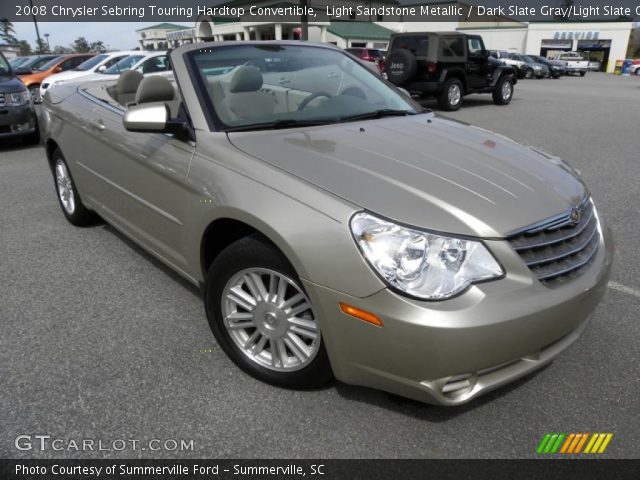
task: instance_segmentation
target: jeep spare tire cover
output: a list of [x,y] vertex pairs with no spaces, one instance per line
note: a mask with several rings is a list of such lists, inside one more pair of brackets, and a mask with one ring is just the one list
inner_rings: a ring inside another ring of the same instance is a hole
[[402,85],[407,83],[413,79],[416,73],[417,65],[416,58],[412,52],[406,49],[398,49],[391,52],[388,56],[386,62],[386,71],[389,81],[397,85]]

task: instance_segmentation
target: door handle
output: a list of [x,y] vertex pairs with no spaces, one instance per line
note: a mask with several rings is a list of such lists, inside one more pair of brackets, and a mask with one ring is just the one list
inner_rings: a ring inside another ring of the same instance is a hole
[[282,78],[278,80],[278,84],[282,85],[290,83],[290,80],[286,78]]
[[106,128],[102,120],[93,120],[95,121],[91,122],[91,125],[95,130],[102,131]]
[[331,79],[333,78],[337,78],[339,75],[338,73],[332,72],[333,73],[329,73],[327,77]]

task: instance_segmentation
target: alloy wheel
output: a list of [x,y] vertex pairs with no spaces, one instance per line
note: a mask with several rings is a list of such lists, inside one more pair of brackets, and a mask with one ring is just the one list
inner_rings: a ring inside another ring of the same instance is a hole
[[287,276],[274,270],[262,268],[248,268],[240,271],[227,282],[222,295],[222,314],[225,327],[230,337],[243,354],[259,365],[277,372],[288,372],[302,369],[311,363],[319,351],[321,340],[320,332],[309,299],[296,282]]
[[57,188],[59,198],[62,205],[67,214],[72,215],[75,210],[75,198],[71,178],[64,162],[59,159],[56,163],[55,171]]
[[504,81],[501,92],[503,100],[508,101],[511,96],[513,91],[513,87],[511,82],[509,81]]
[[454,106],[458,104],[460,102],[461,96],[461,91],[459,85],[454,83],[454,84],[450,85],[448,92],[448,98],[450,105]]

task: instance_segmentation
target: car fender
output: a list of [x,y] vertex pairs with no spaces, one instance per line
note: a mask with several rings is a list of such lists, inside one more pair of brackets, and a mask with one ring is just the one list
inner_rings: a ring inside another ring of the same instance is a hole
[[492,76],[491,85],[492,87],[496,85],[502,75],[512,75],[513,84],[517,84],[517,79],[516,72],[514,68],[508,65],[498,65],[493,72]]
[[256,230],[269,239],[287,258],[302,279],[359,297],[366,297],[382,289],[384,285],[372,271],[361,254],[350,232],[349,222],[352,215],[361,208],[242,152],[229,143],[224,133],[209,133],[199,136],[197,151],[192,160],[189,175],[190,189],[194,195],[191,201],[193,207],[185,231],[185,240],[192,245],[184,251],[197,253],[187,259],[193,277],[203,281],[205,273],[202,268],[201,247],[204,236],[211,223],[221,219],[236,220]]
[[459,79],[462,83],[465,90],[465,92],[467,88],[466,79],[465,73],[463,69],[454,67],[455,68],[444,68],[440,74],[439,83],[443,83],[449,78],[454,77]]

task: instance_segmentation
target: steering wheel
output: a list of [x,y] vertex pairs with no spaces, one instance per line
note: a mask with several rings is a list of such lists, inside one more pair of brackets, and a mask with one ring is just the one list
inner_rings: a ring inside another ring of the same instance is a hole
[[310,95],[303,100],[298,107],[297,111],[301,111],[305,109],[310,102],[316,98],[321,97],[331,98],[332,97],[330,94],[323,92],[317,92]]
[[346,95],[351,96],[365,100],[366,100],[366,96],[362,89],[356,86],[350,86],[352,87],[348,87],[342,91],[341,95]]

